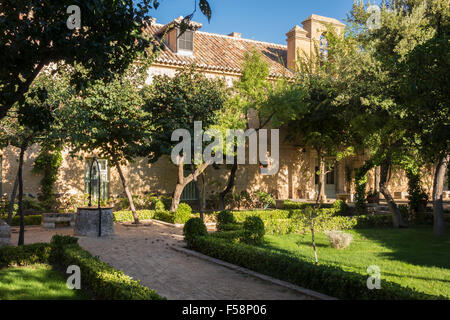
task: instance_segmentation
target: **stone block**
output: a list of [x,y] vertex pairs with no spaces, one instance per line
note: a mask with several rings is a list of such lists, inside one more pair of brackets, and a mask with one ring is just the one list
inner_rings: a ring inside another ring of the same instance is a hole
[[10,240],[11,234],[10,227],[7,223],[2,220],[0,220],[0,246],[9,245],[10,245]]
[[[99,212],[98,208],[78,208],[77,213],[75,217],[75,222],[74,231],[75,235],[83,236],[98,237],[99,233]],[[112,210],[112,208],[101,208],[101,237],[114,236],[114,220]]]

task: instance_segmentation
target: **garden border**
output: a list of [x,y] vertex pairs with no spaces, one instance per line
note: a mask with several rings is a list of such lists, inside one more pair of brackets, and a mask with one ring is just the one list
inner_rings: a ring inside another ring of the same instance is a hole
[[304,288],[288,282],[277,279],[267,275],[262,274],[240,266],[218,259],[211,257],[195,251],[184,248],[178,247],[171,247],[173,250],[211,262],[236,271],[241,272],[268,282],[296,291],[300,293],[314,298],[318,300],[338,300],[337,298],[326,295],[309,289]]

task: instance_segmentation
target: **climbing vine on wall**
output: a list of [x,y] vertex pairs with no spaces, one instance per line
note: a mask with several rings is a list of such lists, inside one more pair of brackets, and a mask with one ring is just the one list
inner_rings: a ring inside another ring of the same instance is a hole
[[355,177],[355,206],[359,214],[366,214],[366,191],[367,177],[367,173],[373,166],[372,162],[369,159],[363,166],[356,170]]
[[43,174],[43,177],[40,182],[41,186],[41,194],[38,198],[47,209],[51,209],[54,205],[56,201],[53,189],[55,182],[56,184],[58,171],[62,161],[61,147],[52,148],[46,147],[42,147],[40,152],[34,163],[33,172],[36,173]]

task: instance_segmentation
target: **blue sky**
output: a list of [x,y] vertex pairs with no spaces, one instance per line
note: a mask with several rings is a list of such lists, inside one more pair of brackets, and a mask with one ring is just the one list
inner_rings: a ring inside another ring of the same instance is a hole
[[[307,18],[310,14],[316,14],[335,18],[343,22],[353,3],[353,0],[259,0],[209,0],[213,13],[210,24],[198,9],[193,20],[197,21],[203,24],[202,31],[224,34],[235,32],[240,32],[244,38],[283,44],[287,43],[285,34],[296,24],[301,26],[301,22]],[[193,11],[194,5],[194,0],[160,0],[160,7],[156,10],[152,12],[158,23],[167,23],[181,15],[185,16]]]

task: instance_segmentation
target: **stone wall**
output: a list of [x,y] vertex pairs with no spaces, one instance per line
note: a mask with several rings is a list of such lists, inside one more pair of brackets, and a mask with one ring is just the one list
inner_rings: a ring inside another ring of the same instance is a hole
[[[236,177],[236,186],[233,192],[239,192],[243,190],[252,191],[260,190],[274,194],[279,199],[300,199],[311,198],[314,193],[314,170],[316,157],[315,151],[284,143],[280,144],[280,168],[278,173],[272,176],[264,176],[259,173],[259,165],[239,165]],[[122,167],[131,191],[135,194],[153,192],[163,194],[172,194],[177,180],[177,167],[173,165],[168,157],[164,157],[153,164],[149,164],[147,160],[142,158]],[[55,193],[66,196],[84,193],[84,164],[87,154],[80,154],[75,157],[70,156],[69,150],[64,150],[62,163],[58,175],[58,180],[55,187]],[[3,149],[2,184],[2,192],[9,195],[12,189],[17,168],[17,162],[18,150],[14,148]],[[39,195],[41,176],[30,172],[39,149],[36,145],[26,151],[24,169],[24,193],[35,196]],[[205,174],[207,197],[219,192],[225,188],[229,174],[229,168],[222,164],[218,169],[211,166],[206,169]],[[354,178],[354,170],[360,166],[365,161],[360,156],[342,161],[337,166],[336,192],[349,192],[345,178],[345,170],[350,169]],[[392,192],[407,192],[407,180],[404,173],[400,170],[393,170],[388,186]],[[109,163],[109,186],[110,196],[115,197],[123,196],[123,189],[117,170]],[[424,185],[428,191],[431,191],[432,183],[432,170],[424,179]],[[374,187],[375,181],[373,169],[368,174],[367,190]],[[349,190],[354,193],[354,187],[352,183]]]

